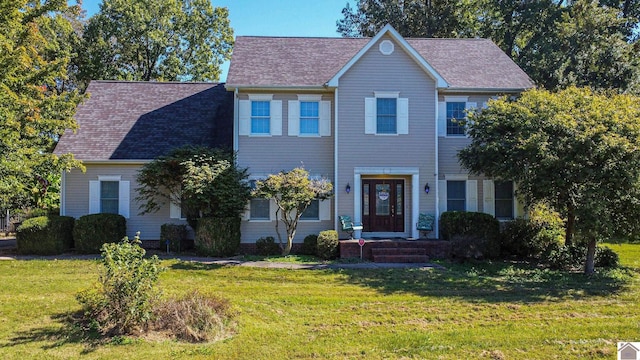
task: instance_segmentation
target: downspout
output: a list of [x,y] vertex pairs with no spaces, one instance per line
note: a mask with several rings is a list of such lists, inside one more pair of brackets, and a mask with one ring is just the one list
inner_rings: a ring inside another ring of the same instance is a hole
[[435,227],[435,231],[436,239],[439,239],[439,219],[440,215],[439,210],[440,210],[439,197],[439,109],[438,94],[438,90],[436,87],[435,96],[435,160],[435,172],[434,176],[435,192],[435,206],[436,210]]
[[237,152],[239,148],[239,117],[238,110],[239,106],[238,93],[238,89],[237,86],[234,90],[234,111],[233,140],[233,148],[234,152]]
[[338,130],[338,88],[335,88],[334,93],[334,229],[339,230],[338,223],[338,200],[340,191],[338,189]]
[[61,175],[61,179],[60,200],[60,216],[65,216],[66,214],[66,172],[67,171],[63,170]]

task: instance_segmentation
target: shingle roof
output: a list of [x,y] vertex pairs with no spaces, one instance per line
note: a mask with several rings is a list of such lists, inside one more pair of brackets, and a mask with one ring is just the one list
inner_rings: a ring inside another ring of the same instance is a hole
[[206,83],[92,81],[87,89],[91,97],[78,107],[75,117],[79,125],[79,129],[75,135],[69,131],[62,136],[55,150],[56,154],[73,153],[80,160],[151,159],[164,154],[171,150],[188,144],[214,147],[231,148],[233,139],[233,93],[226,91],[223,84]]
[[[237,36],[235,43],[227,83],[231,86],[280,86],[287,87],[321,86],[328,81],[372,39],[368,38],[316,38],[284,37],[259,37]],[[408,43],[454,88],[485,89],[525,89],[533,86],[532,81],[505,53],[490,40],[484,39],[443,39],[405,38]]]

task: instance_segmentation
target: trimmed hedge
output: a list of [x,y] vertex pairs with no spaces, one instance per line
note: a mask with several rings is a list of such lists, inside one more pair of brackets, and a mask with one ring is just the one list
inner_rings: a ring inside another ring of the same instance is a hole
[[166,249],[167,240],[169,243],[169,251],[176,252],[180,252],[185,249],[183,249],[183,242],[186,238],[187,234],[187,230],[186,225],[182,224],[173,224],[168,223],[161,225],[160,246],[161,249]]
[[452,256],[458,258],[496,258],[500,256],[500,226],[499,221],[492,216],[488,214],[476,212],[469,212],[449,211],[442,214],[440,220],[441,237],[452,242]]
[[317,240],[317,256],[321,258],[326,260],[334,258],[338,256],[339,248],[339,242],[338,235],[337,231],[333,230],[327,230],[319,233]]
[[73,231],[75,220],[73,217],[61,216],[43,216],[27,219],[17,228],[16,239],[18,253],[23,254],[51,255],[60,254],[72,248],[73,248]]
[[270,236],[262,237],[256,241],[256,251],[258,255],[268,256],[273,255],[278,255],[282,252],[279,245],[275,241],[274,237]]
[[92,214],[83,216],[78,219],[73,230],[73,237],[75,244],[76,251],[80,253],[99,253],[103,244],[108,243],[114,243],[119,241],[126,236],[126,220],[122,215],[101,213],[102,214]]
[[316,256],[317,254],[317,243],[318,235],[312,234],[310,234],[305,237],[302,245],[299,252],[302,255],[311,255]]
[[207,256],[213,256],[218,257],[235,255],[238,251],[240,245],[241,235],[240,231],[241,219],[238,217],[229,217],[227,218],[201,218],[198,221],[194,243],[197,253]]

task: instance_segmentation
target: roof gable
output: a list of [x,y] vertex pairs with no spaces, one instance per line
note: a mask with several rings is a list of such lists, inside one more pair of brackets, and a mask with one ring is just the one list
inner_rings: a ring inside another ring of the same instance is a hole
[[450,86],[445,79],[419,54],[413,48],[390,24],[388,24],[380,31],[352,58],[326,83],[330,86],[337,87],[339,83],[339,79],[343,75],[366,53],[384,36],[387,35],[391,37],[428,75],[436,81],[436,87],[442,88]]
[[227,79],[227,89],[322,89],[330,82],[342,74],[380,38],[387,34],[392,35],[403,48],[422,68],[440,76],[448,85],[448,89],[500,91],[520,91],[535,86],[530,78],[498,47],[489,39],[475,39],[403,38],[391,27],[386,28],[373,38],[311,38],[289,37],[253,37],[237,36]]
[[225,90],[223,84],[201,83],[92,81],[87,90],[91,97],[78,107],[75,117],[80,129],[75,133],[68,131],[61,138],[55,150],[56,154],[73,153],[77,159],[88,161],[121,160],[149,160],[168,153],[172,149],[187,145],[199,145],[232,149],[233,133],[233,95]]

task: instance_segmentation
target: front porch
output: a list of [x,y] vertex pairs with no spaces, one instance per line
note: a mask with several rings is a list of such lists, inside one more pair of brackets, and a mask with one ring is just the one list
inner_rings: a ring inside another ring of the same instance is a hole
[[[365,239],[365,243],[362,249],[362,253],[363,259],[375,262],[384,263],[414,263],[427,262],[431,259],[436,258],[448,258],[450,253],[450,241],[425,239],[415,240],[409,240],[405,238],[373,238],[371,239]],[[340,258],[360,258],[360,246],[357,239],[349,239],[347,240],[340,240]]]

